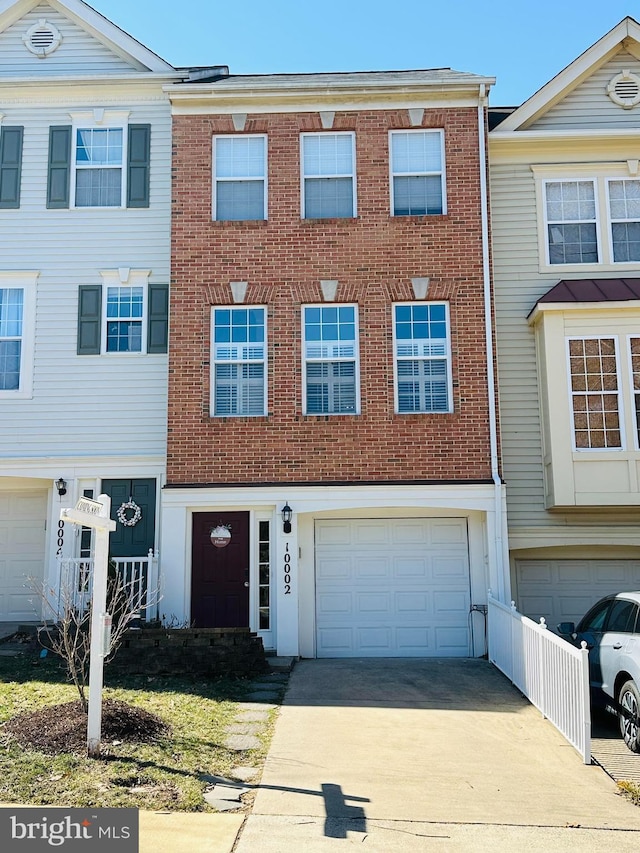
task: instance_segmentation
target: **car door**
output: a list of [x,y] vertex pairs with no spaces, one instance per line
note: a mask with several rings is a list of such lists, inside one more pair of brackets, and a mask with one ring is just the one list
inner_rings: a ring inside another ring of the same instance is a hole
[[634,642],[634,631],[638,615],[638,607],[635,602],[622,598],[617,598],[612,601],[607,617],[604,631],[601,636],[599,646],[599,653],[601,676],[601,689],[609,696],[615,699],[614,691],[617,674],[621,671],[628,669],[627,660]]
[[597,603],[583,618],[577,628],[576,642],[578,646],[583,639],[586,643],[589,653],[589,673],[591,690],[601,690],[603,681],[600,654],[600,645],[608,615],[613,599],[606,599]]

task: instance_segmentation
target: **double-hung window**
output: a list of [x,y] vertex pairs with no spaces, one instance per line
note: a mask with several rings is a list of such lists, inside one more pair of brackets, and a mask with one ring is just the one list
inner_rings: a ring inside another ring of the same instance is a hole
[[390,131],[391,203],[391,211],[393,216],[424,215],[436,215],[446,213],[444,150],[444,134],[442,130]]
[[304,306],[303,311],[304,394],[303,407],[305,414],[312,415],[335,414],[357,414],[359,410],[359,398],[357,309],[355,305]]
[[640,261],[640,180],[634,179],[608,180],[608,191],[613,261],[619,263]]
[[336,133],[306,133],[301,135],[302,193],[302,218],[308,219],[329,218],[348,218],[356,216],[355,165],[355,135],[351,132],[340,132]]
[[0,391],[17,391],[20,386],[20,374],[22,347],[24,294],[21,288],[6,288],[0,287]]
[[213,218],[220,221],[262,220],[266,219],[267,203],[266,153],[267,139],[264,135],[216,136],[213,141],[214,181]]
[[118,207],[122,205],[124,177],[124,132],[122,128],[76,128],[75,133],[75,207]]
[[257,416],[266,414],[267,400],[266,371],[266,309],[262,307],[217,307],[212,309],[212,358],[213,370],[211,398],[211,410],[214,416]]
[[546,181],[545,194],[549,264],[581,264],[598,262],[597,220],[596,213],[595,184],[590,180]]
[[106,352],[141,352],[143,347],[144,288],[140,286],[106,286]]
[[33,377],[33,360],[35,309],[35,296],[37,273],[22,273],[0,273],[0,398],[27,398],[31,396]]
[[571,392],[571,410],[575,450],[622,448],[620,384],[616,337],[592,338],[568,338],[568,350]]
[[413,304],[395,304],[394,309],[394,350],[396,397],[396,413],[446,413],[452,411],[452,387],[448,307],[447,303],[417,303]]

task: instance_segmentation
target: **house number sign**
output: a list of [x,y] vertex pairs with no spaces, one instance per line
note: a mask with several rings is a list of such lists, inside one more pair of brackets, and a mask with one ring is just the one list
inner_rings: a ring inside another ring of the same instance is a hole
[[284,556],[284,594],[287,595],[291,594],[291,555],[289,549],[289,544],[287,541]]

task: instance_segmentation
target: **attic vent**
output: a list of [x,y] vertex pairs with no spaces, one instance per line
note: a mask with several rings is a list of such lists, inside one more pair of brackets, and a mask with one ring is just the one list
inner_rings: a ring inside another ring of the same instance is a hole
[[58,48],[62,40],[62,36],[55,26],[44,19],[41,19],[29,29],[23,37],[23,40],[28,50],[40,58],[45,58]]
[[607,87],[607,91],[610,98],[613,102],[625,109],[630,109],[640,103],[640,77],[632,73],[628,70],[624,70],[623,72],[615,76],[610,82]]

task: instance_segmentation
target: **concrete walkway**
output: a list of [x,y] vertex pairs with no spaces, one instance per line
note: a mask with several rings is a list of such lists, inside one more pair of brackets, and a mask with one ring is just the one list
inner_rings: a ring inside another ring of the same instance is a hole
[[619,796],[614,782],[597,766],[584,766],[576,752],[489,662],[476,660],[385,660],[320,660],[299,662],[293,671],[252,812],[242,829],[235,853],[281,853],[299,851],[323,853],[354,844],[373,853],[452,853],[456,851],[545,851],[549,853],[605,853],[640,850],[640,809]]

